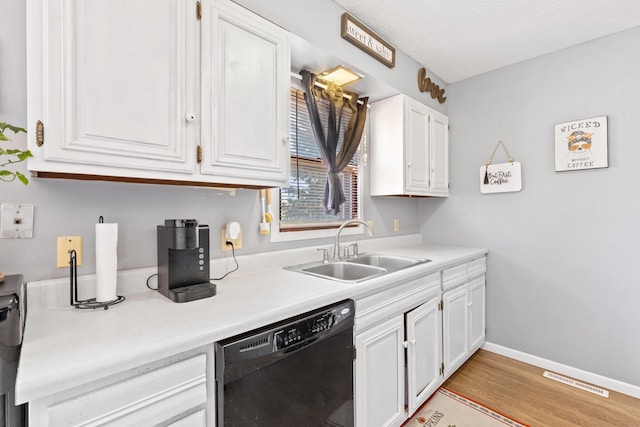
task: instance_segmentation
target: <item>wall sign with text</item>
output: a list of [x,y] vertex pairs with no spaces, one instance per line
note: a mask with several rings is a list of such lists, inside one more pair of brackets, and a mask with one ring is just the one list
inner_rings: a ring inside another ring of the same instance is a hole
[[341,20],[341,37],[348,41],[357,47],[370,55],[390,68],[395,68],[395,48],[379,37],[372,31],[353,17],[347,13],[343,13]]
[[510,162],[508,163],[483,165],[480,169],[480,190],[482,194],[491,193],[512,192],[521,191],[522,185],[521,162]]
[[607,115],[592,118],[557,124],[555,126],[555,171],[565,171],[608,167]]

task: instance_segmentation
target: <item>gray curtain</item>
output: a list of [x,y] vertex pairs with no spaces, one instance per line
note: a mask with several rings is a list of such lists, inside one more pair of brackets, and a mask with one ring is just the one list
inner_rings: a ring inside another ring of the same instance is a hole
[[[362,134],[366,118],[366,109],[368,98],[362,98],[358,104],[358,94],[345,92],[341,87],[329,82],[320,82],[328,87],[324,89],[315,85],[317,76],[306,70],[301,71],[303,90],[315,139],[320,151],[322,159],[328,171],[323,204],[327,213],[339,214],[341,205],[346,201],[339,174],[349,163],[357,150]],[[327,117],[321,117],[319,105],[323,100],[327,102],[329,107]],[[349,109],[351,113],[350,119],[346,122],[343,114],[345,109]],[[349,94],[350,99],[342,95]]]

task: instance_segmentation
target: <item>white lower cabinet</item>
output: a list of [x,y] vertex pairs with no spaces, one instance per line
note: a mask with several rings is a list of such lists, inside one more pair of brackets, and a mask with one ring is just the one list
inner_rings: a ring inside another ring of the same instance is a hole
[[485,341],[485,283],[486,259],[484,256],[414,280],[389,287],[383,291],[356,301],[355,336],[356,355],[355,366],[355,411],[357,427],[400,426],[439,388],[442,383],[466,361]]
[[356,335],[355,343],[356,347],[356,426],[393,426],[402,424],[405,418],[404,401],[404,315],[397,316],[361,334]]
[[215,424],[215,413],[213,397],[214,365],[212,349],[207,348],[173,357],[170,359],[118,375],[115,379],[100,381],[38,400],[29,403],[29,418],[31,426],[143,426],[160,425],[180,427],[203,427]]
[[485,314],[486,310],[485,299],[485,278],[483,273],[481,276],[463,283],[454,288],[443,293],[442,299],[443,303],[442,317],[443,321],[443,352],[444,374],[446,378],[457,370],[485,341]]
[[203,408],[197,412],[180,419],[168,425],[168,427],[207,427],[206,418],[206,412]]
[[356,329],[355,342],[356,348],[355,391],[356,427],[380,426],[400,426],[437,388],[442,382],[441,367],[441,318],[439,309],[440,297],[440,273],[436,273],[389,289],[356,302]]
[[406,319],[407,363],[407,385],[408,413],[411,414],[419,408],[437,388],[442,382],[441,362],[442,358],[441,334],[442,326],[439,299],[435,297],[405,315]]

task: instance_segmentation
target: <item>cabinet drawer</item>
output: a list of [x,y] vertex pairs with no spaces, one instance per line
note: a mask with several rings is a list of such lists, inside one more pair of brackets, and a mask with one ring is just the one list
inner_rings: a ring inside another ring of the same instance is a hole
[[181,414],[193,408],[206,404],[207,398],[206,371],[208,358],[204,353],[114,384],[109,385],[53,405],[48,408],[49,426],[58,426],[81,425],[85,426],[112,425],[153,425]]
[[355,319],[355,332],[361,331],[381,322],[399,313],[402,313],[415,307],[440,292],[440,273],[437,272],[430,275],[409,281],[400,285],[392,286],[385,290],[370,296],[355,301],[356,312]]
[[482,276],[486,271],[486,257],[482,257],[448,269],[442,271],[442,290],[447,290],[455,287],[475,278]]

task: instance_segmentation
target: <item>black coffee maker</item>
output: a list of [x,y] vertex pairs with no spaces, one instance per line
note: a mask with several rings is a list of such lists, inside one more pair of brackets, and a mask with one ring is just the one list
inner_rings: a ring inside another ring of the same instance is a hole
[[209,227],[205,225],[198,225],[197,219],[167,219],[164,225],[157,226],[157,233],[158,291],[165,296],[175,302],[186,302],[209,297],[216,295],[216,285],[210,282],[209,253]]

